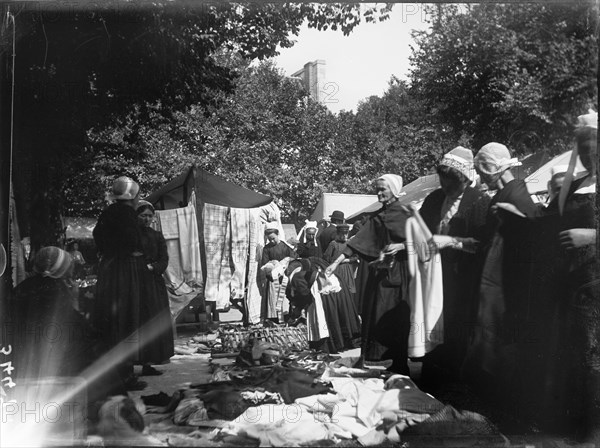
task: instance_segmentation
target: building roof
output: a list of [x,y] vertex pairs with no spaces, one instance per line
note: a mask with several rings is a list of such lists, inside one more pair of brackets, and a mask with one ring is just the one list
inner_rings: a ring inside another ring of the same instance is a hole
[[346,218],[356,212],[362,209],[377,200],[377,195],[355,194],[329,193],[323,193],[310,219],[313,221],[318,221],[322,219],[328,219],[334,210],[339,210],[343,212]]

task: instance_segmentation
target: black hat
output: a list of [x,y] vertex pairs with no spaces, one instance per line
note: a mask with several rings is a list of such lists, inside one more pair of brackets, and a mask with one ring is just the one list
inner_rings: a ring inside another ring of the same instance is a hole
[[344,221],[345,217],[343,212],[338,210],[335,210],[330,216],[331,220],[335,219],[337,220]]

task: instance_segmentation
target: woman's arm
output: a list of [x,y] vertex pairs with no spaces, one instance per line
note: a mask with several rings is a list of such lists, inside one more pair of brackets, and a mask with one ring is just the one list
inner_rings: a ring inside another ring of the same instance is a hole
[[334,262],[329,265],[325,271],[325,275],[328,276],[332,275],[335,270],[339,265],[341,262],[347,258],[345,254],[343,253],[338,256],[338,257]]
[[169,259],[167,249],[166,242],[162,234],[156,231],[157,239],[157,247],[158,253],[157,255],[158,259],[149,265],[153,267],[150,269],[160,275],[165,271],[168,265],[168,261]]

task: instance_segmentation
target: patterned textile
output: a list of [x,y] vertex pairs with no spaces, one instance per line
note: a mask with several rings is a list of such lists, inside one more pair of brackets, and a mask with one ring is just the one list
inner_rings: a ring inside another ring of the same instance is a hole
[[263,246],[262,223],[260,218],[261,210],[257,208],[249,210],[249,227],[248,231],[249,249],[250,258],[248,264],[248,283],[246,299],[246,307],[249,323],[254,324],[260,322],[261,306],[261,298],[264,293],[264,284],[266,280],[264,274],[259,268],[259,264],[261,259]]
[[250,237],[250,209],[242,209],[232,208],[230,212],[231,220],[231,255],[233,270],[231,284],[231,291],[235,293],[235,298],[243,298],[246,286],[246,269],[248,260]]
[[[279,285],[277,288],[277,294],[275,302],[276,315],[280,324],[284,323],[283,318],[284,313],[289,310],[289,301],[285,294],[288,282],[288,277],[284,275],[283,276]],[[286,305],[284,309],[284,304]]]
[[311,287],[311,292],[314,298],[314,302],[309,305],[306,312],[308,332],[308,340],[314,342],[329,337],[329,332],[322,300],[318,282],[315,281]]
[[194,202],[190,202],[187,207],[169,210],[156,210],[158,227],[166,240],[169,258],[169,265],[165,273],[166,280],[175,285],[179,285],[184,282],[194,285],[201,285],[203,279],[202,275],[198,229]]
[[273,281],[268,281],[267,287],[268,289],[267,318],[278,318],[278,311],[282,313],[289,311],[289,301],[286,296],[285,293],[287,285],[287,278],[284,274],[282,278],[281,283],[277,280]]
[[[222,309],[229,304],[229,290],[231,275],[231,271],[229,267],[229,252],[231,241],[229,230],[228,207],[224,207],[211,204],[204,204],[204,237],[206,253],[206,272],[205,297],[207,301],[213,301],[217,302],[217,309]],[[223,261],[224,258],[228,262],[223,273]],[[221,280],[229,278],[226,284],[222,284]]]

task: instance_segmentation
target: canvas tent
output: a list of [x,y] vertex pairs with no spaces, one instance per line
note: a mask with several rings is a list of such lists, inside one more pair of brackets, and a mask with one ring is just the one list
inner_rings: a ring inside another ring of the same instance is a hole
[[[403,203],[408,203],[413,202],[420,206],[427,195],[439,187],[439,179],[437,174],[430,174],[419,178],[403,187],[400,198],[399,200]],[[381,205],[375,197],[375,202],[373,202],[366,207],[356,212],[348,217],[347,220],[349,223],[353,223],[357,221],[366,214],[372,213],[380,209]]]
[[263,206],[272,202],[272,198],[233,184],[218,176],[211,174],[199,167],[191,166],[179,176],[147,197],[146,200],[162,209],[171,209],[187,205],[191,193],[195,190],[198,203],[208,203],[216,205],[240,208],[251,208]]
[[[270,197],[252,191],[229,182],[196,166],[191,166],[176,178],[148,196],[146,200],[155,205],[160,220],[178,213],[172,220],[180,219],[185,210],[193,215],[197,225],[197,237],[201,270],[201,277],[203,284],[201,291],[207,301],[215,301],[218,309],[225,309],[233,298],[246,300],[246,306],[255,310],[249,314],[250,323],[257,321],[260,308],[260,291],[257,282],[258,259],[264,243],[263,232],[264,222],[274,221],[281,225],[279,209]],[[162,226],[163,236],[166,230]]]
[[[526,185],[528,190],[531,195],[543,193],[547,193],[547,186],[552,174],[552,168],[561,165],[568,166],[572,152],[571,150],[555,157],[525,178]],[[575,174],[580,173],[585,170],[578,157],[577,161]]]
[[318,221],[326,218],[328,221],[331,214],[334,210],[339,210],[343,212],[346,218],[356,212],[362,209],[377,200],[377,195],[355,194],[327,193],[323,193],[310,219],[313,221]]

